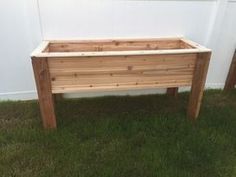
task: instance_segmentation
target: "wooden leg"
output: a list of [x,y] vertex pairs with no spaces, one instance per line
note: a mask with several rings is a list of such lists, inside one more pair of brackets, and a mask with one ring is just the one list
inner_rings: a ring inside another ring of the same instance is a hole
[[63,94],[53,94],[54,98],[54,100],[58,101],[59,100],[63,99]]
[[47,58],[37,58],[33,57],[32,59],[32,63],[34,72],[37,89],[38,94],[38,98],[40,107],[43,124],[44,128],[56,128],[56,118],[54,109],[54,105],[52,92],[51,87],[50,73],[49,72]]
[[226,81],[224,89],[224,91],[226,91],[230,90],[234,88],[236,84],[236,51],[235,51],[231,64],[228,75]]
[[178,93],[178,87],[173,87],[171,88],[167,88],[167,95],[175,97],[177,97]]
[[210,59],[211,55],[211,52],[206,52],[208,53],[202,53],[198,54],[198,59],[197,57],[196,64],[195,71],[194,71],[192,83],[190,95],[188,108],[188,112],[187,113],[189,118],[194,120],[198,117],[200,109],[202,98],[204,90],[207,73]]

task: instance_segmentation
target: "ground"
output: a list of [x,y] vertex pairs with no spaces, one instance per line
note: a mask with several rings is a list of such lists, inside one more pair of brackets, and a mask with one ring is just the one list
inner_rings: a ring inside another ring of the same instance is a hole
[[110,97],[79,99],[70,99],[58,101],[56,105],[56,110],[58,121],[58,129],[54,131],[46,131],[42,129],[38,104],[34,101],[0,102],[0,177],[50,177],[54,176],[61,177],[155,177],[236,177],[236,90],[226,94],[218,90],[216,91],[206,91],[199,118],[194,124],[186,118],[186,107],[188,99],[188,93],[180,94],[176,100],[164,95],[154,95],[130,97]]

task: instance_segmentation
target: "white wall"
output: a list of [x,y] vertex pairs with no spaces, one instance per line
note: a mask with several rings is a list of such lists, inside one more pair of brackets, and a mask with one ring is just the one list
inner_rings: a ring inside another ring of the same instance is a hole
[[0,0],[0,64],[0,99],[25,99],[35,97],[35,91],[32,72],[30,59],[29,57],[30,53],[33,48],[33,42],[37,43],[40,41],[40,37],[36,35],[32,35],[32,31],[36,32],[38,27],[36,24],[30,23],[30,18],[28,18],[32,15],[28,13],[29,6],[28,1],[24,0],[19,1],[15,0],[10,0],[6,1]]
[[[0,1],[0,21],[1,25],[0,32],[0,50],[1,54],[0,61],[0,99],[28,99],[36,97],[33,77],[29,55],[32,49],[38,44],[41,39],[70,38],[102,38],[125,37],[152,37],[178,35],[183,35],[193,40],[209,47],[213,49],[214,55],[211,62],[210,70],[208,76],[207,85],[213,87],[221,87],[223,86],[235,45],[235,37],[233,37],[236,27],[234,18],[236,9],[235,5],[232,1],[230,6],[226,0],[192,1],[179,0],[173,1],[131,1],[125,0],[121,1],[115,0],[106,1],[102,0],[49,0],[23,0],[19,1],[15,0],[8,1]],[[219,40],[215,40],[219,36]]]
[[221,87],[224,85],[228,72],[234,52],[236,48],[236,1],[230,1],[226,3],[226,5],[225,9],[220,9],[221,11],[220,12],[222,16],[223,16],[222,21],[217,29],[214,29],[213,34],[216,30],[218,32],[217,35],[213,35],[211,40],[214,42],[209,42],[209,46],[213,49],[213,54],[212,59],[210,65],[208,76],[208,80],[207,81],[209,85],[217,87]]
[[40,0],[40,11],[44,38],[48,39],[59,38],[101,38],[124,37],[145,37],[179,35],[183,35],[199,42],[205,43],[206,38],[216,3],[216,1],[126,1],[104,1],[70,0],[66,2],[62,0]]

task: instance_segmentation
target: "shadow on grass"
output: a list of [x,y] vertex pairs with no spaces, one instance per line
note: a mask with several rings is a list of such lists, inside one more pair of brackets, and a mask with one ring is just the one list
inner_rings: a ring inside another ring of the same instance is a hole
[[56,110],[58,121],[58,129],[54,131],[46,131],[41,128],[40,115],[37,103],[33,101],[21,102],[0,102],[0,172],[5,176],[105,176],[110,177],[119,176],[130,176],[193,177],[224,177],[236,175],[236,92],[224,93],[217,91],[206,91],[199,118],[195,124],[188,120],[185,115],[188,98],[188,93],[180,94],[177,100],[163,95],[154,95],[130,97],[110,97],[60,100],[56,104]]

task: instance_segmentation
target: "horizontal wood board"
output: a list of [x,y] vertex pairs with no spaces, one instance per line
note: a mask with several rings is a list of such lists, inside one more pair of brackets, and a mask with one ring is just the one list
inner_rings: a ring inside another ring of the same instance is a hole
[[121,56],[144,55],[173,54],[202,53],[212,51],[208,49],[201,45],[189,40],[182,37],[167,37],[165,38],[154,38],[126,39],[107,39],[85,40],[57,40],[43,41],[39,47],[32,52],[31,57],[45,58],[66,57],[73,57],[96,56]]
[[193,47],[180,40],[152,40],[134,41],[130,40],[124,41],[115,40],[111,41],[103,41],[85,42],[87,41],[81,42],[69,42],[65,43],[65,42],[50,43],[48,47],[48,51],[51,52],[87,52],[106,51],[123,51],[144,50],[154,50],[175,49],[184,49],[193,48]]
[[191,86],[192,79],[197,55],[195,54],[176,54],[174,55],[158,55],[136,56],[90,57],[56,58],[49,58],[48,62],[51,79],[52,89],[52,93],[60,93],[95,90],[113,90],[132,89],[172,87]]

